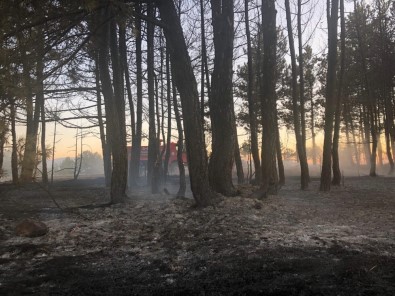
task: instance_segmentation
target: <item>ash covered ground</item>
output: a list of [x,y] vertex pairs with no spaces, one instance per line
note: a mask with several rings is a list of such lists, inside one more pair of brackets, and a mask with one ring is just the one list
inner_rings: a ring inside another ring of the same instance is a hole
[[[353,177],[344,179],[344,185],[326,193],[318,192],[319,180],[313,180],[308,191],[300,191],[297,178],[290,178],[279,194],[260,201],[248,197],[254,188],[246,185],[239,187],[241,196],[224,199],[214,207],[196,209],[191,198],[177,199],[166,194],[150,195],[142,189],[131,194],[125,204],[106,206],[109,201],[108,191],[93,180],[74,182],[58,182],[48,193],[36,184],[20,187],[7,184],[0,184],[0,295],[34,294],[39,295],[272,295],[395,295],[395,178],[383,177]],[[50,228],[45,236],[34,238],[19,237],[15,233],[15,225],[26,217],[41,220]],[[168,187],[170,192],[176,192],[177,188],[174,184]],[[55,206],[53,197],[62,209]]]

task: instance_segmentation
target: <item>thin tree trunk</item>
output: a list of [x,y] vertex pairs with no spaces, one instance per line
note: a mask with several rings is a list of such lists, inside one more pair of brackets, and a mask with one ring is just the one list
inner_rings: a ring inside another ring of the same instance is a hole
[[[127,56],[126,33],[126,25],[125,21],[119,21],[119,48],[122,71],[124,76],[127,95],[129,106],[130,117],[131,127],[131,135],[132,143],[135,136],[136,130],[135,115],[133,98],[131,88],[128,61]],[[132,173],[131,154],[130,156],[130,160],[128,164],[128,184],[130,188],[133,181],[132,180]]]
[[11,165],[12,171],[12,180],[13,184],[17,184],[19,182],[18,171],[18,155],[17,148],[16,127],[16,114],[17,108],[15,104],[15,100],[14,99],[10,99],[10,115],[11,125],[12,145]]
[[366,48],[362,38],[360,29],[360,25],[362,25],[360,18],[360,11],[357,11],[361,8],[357,4],[356,0],[354,0],[354,9],[356,17],[356,30],[358,41],[358,47],[361,59],[365,89],[367,95],[368,101],[367,105],[369,115],[370,123],[370,130],[372,142],[372,148],[370,156],[370,176],[376,176],[376,168],[377,146],[377,128],[376,123],[374,119],[377,111],[376,108],[376,101],[372,94],[371,90],[370,81],[368,75],[368,70],[366,62],[365,52]]
[[259,155],[258,138],[257,127],[257,123],[255,110],[256,106],[255,98],[253,94],[254,83],[253,72],[253,68],[252,53],[250,32],[249,21],[249,13],[248,0],[245,0],[245,24],[246,28],[247,48],[247,56],[248,60],[247,65],[248,69],[247,90],[248,105],[251,143],[251,151],[255,169],[255,179],[258,185],[260,184],[261,178],[261,165]]
[[183,130],[180,113],[178,106],[177,97],[177,92],[174,79],[173,80],[173,103],[176,122],[178,134],[177,151],[177,160],[179,171],[179,189],[176,196],[179,197],[185,197],[186,187],[185,169],[182,154],[183,154],[184,144],[184,139]]
[[298,6],[297,18],[298,36],[298,40],[299,62],[299,83],[300,103],[300,107],[301,129],[301,135],[302,145],[305,155],[306,153],[306,131],[305,108],[305,89],[304,56],[303,52],[302,25],[302,0],[298,0],[297,4]]
[[[388,174],[393,174],[395,170],[395,167],[393,157],[391,152],[391,148],[390,135],[386,126],[385,130],[385,134],[386,152],[387,156],[390,167]],[[384,120],[387,121],[387,118]],[[387,126],[387,123],[386,124]]]
[[348,107],[348,112],[350,127],[353,141],[354,145],[354,151],[356,159],[356,162],[359,170],[359,168],[361,163],[360,158],[360,153],[357,144],[357,140],[356,136],[355,127],[354,125],[352,116],[351,116],[349,108]]
[[370,170],[369,174],[372,178],[373,177],[377,176],[376,170],[377,152],[378,143],[377,142],[377,126],[374,119],[375,116],[376,106],[371,103],[370,104],[369,108],[368,108],[371,121],[370,128],[371,135],[372,141],[372,149],[370,161]]
[[281,147],[281,143],[278,124],[277,117],[278,119],[277,110],[276,108],[276,120],[277,124],[276,133],[276,147],[277,161],[279,177],[279,186],[283,186],[285,183],[285,172],[282,154]]
[[0,121],[0,125],[4,123],[4,128],[0,133],[0,179],[1,177],[3,172],[4,154],[4,149],[6,141],[6,139],[8,131],[6,127],[6,122],[5,117],[4,119]]
[[362,108],[360,107],[360,135],[362,140],[364,151],[363,149],[364,154],[365,164],[367,165],[371,157],[370,142],[370,137],[369,130],[370,128],[369,119],[366,115],[367,113],[365,105],[363,105]]
[[52,151],[52,155],[51,172],[51,185],[53,184],[54,174],[54,169],[55,155],[56,140],[57,126],[57,114],[58,106],[56,105],[55,117],[54,128],[53,140]]
[[295,134],[297,149],[298,156],[300,161],[301,171],[301,188],[304,190],[308,188],[309,178],[309,171],[307,161],[306,152],[303,145],[303,139],[301,129],[301,124],[299,111],[298,104],[297,81],[297,71],[295,50],[291,18],[291,14],[289,0],[285,0],[287,22],[288,34],[289,43],[291,56],[292,76],[292,97],[293,115]]
[[204,132],[201,119],[199,105],[199,98],[196,81],[188,52],[179,18],[177,14],[173,0],[155,0],[161,15],[161,19],[165,26],[164,30],[170,55],[174,80],[180,95],[183,114],[188,114],[184,118],[185,138],[188,158],[189,172],[191,183],[191,189],[197,205],[202,206],[210,205],[214,196],[215,196],[211,190],[209,184],[207,160],[205,147]]
[[36,108],[39,108],[40,112],[41,122],[41,143],[42,165],[42,180],[43,184],[48,184],[47,154],[46,149],[46,135],[45,112],[44,84],[43,80],[44,80],[43,72],[44,70],[44,64],[43,60],[44,56],[44,38],[42,30],[43,30],[41,26],[38,29],[38,52],[36,65],[37,85],[36,104]]
[[325,114],[324,141],[322,167],[320,187],[320,191],[329,191],[331,187],[331,159],[333,128],[333,122],[336,105],[336,76],[337,54],[337,34],[338,12],[338,8],[339,0],[332,0],[331,13],[329,10],[330,4],[330,0],[327,0],[328,10],[328,63],[327,78],[326,95]]
[[[155,84],[154,61],[154,39],[155,25],[151,22],[147,22],[147,71],[148,85],[149,117],[148,151],[147,170],[147,181],[149,186],[151,186],[155,164],[157,160],[158,154],[158,143],[156,127],[155,122]],[[155,9],[152,3],[147,3],[147,16],[150,18],[154,18],[155,14]]]
[[[132,140],[131,163],[131,186],[136,185],[139,177],[140,159],[141,150],[142,130],[142,75],[142,48],[141,50],[142,41],[141,19],[136,17],[135,23],[136,32],[137,32],[135,44],[136,44],[136,87],[137,91],[136,114],[136,131],[135,136]],[[139,3],[135,5],[135,9],[139,14],[141,11],[141,4]]]
[[383,167],[384,163],[383,165],[383,152],[381,140],[381,135],[379,131],[377,134],[377,151],[378,159],[378,163],[380,167]]
[[310,91],[311,110],[310,112],[311,116],[311,127],[312,145],[312,157],[313,165],[316,165],[317,163],[317,149],[316,142],[315,123],[315,114],[313,98],[313,89],[311,86]]
[[133,99],[131,88],[130,77],[128,63],[127,55],[126,36],[126,27],[125,29],[126,24],[124,23],[120,23],[119,26],[119,49],[122,68],[122,72],[124,73],[125,84],[126,88],[128,101],[130,110],[131,128],[131,138],[135,137],[136,130],[135,121],[135,115]]
[[[245,180],[244,174],[242,161],[240,153],[238,138],[236,135],[235,140],[235,146],[234,155],[236,167],[238,182],[238,184],[244,184]],[[237,135],[237,132],[236,133]]]
[[344,0],[340,0],[340,9],[341,31],[341,45],[340,68],[338,83],[337,96],[335,115],[334,133],[333,138],[332,157],[332,161],[333,175],[332,184],[336,186],[340,186],[341,182],[341,176],[339,154],[339,147],[340,129],[341,109],[343,98],[343,84],[345,69],[345,52],[346,48],[345,37],[346,32],[345,31],[344,1]]
[[42,180],[43,184],[48,184],[48,173],[47,160],[46,141],[46,130],[45,117],[45,113],[44,98],[43,98],[41,106],[41,125],[42,123],[41,130],[41,139],[42,159]]
[[[111,175],[112,171],[111,164],[111,152],[109,148],[109,144],[106,135],[104,131],[104,126],[102,110],[102,103],[100,85],[99,60],[97,53],[95,53],[95,82],[96,92],[97,106],[98,120],[100,137],[103,156],[103,166],[104,170],[105,182],[106,187],[111,187]],[[109,130],[106,124],[107,130],[107,136]],[[106,112],[107,112],[107,107]]]
[[200,14],[201,18],[200,22],[201,30],[201,77],[200,88],[201,86],[200,96],[200,100],[201,116],[203,125],[204,127],[205,122],[205,118],[204,120],[205,114],[205,82],[204,84],[205,78],[205,61],[206,57],[205,30],[204,6],[204,0],[200,0]]
[[171,92],[171,84],[170,61],[170,57],[168,51],[166,51],[166,81],[167,87],[166,91],[167,109],[168,107],[167,114],[167,129],[166,150],[164,164],[164,174],[165,182],[167,181],[169,162],[170,156],[171,150],[170,152],[171,136],[172,123]]

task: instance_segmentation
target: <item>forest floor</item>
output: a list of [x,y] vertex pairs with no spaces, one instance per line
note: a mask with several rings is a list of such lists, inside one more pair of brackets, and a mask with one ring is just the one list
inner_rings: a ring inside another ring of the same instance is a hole
[[[313,180],[308,191],[300,191],[297,178],[289,179],[278,195],[259,201],[248,197],[252,191],[251,186],[242,186],[240,197],[226,198],[214,207],[196,209],[191,198],[177,199],[165,194],[151,195],[142,190],[132,195],[123,205],[101,206],[109,201],[108,193],[101,185],[94,182],[58,182],[48,193],[36,184],[18,188],[9,184],[0,184],[0,295],[36,294],[41,295],[297,295],[395,295],[395,178],[379,177],[352,177],[344,179],[344,185],[326,193],[318,192],[319,180]],[[43,221],[50,229],[45,236],[34,238],[16,237],[15,225],[24,218],[33,218]],[[57,208],[52,199],[56,200],[62,209]],[[174,184],[168,191],[177,192]]]

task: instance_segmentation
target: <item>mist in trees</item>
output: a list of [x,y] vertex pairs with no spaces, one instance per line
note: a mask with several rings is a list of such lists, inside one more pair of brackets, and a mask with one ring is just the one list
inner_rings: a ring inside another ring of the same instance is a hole
[[[99,154],[92,153],[104,172],[106,186],[110,187],[112,203],[122,202],[139,187],[149,186],[152,193],[160,193],[169,181],[169,166],[173,152],[180,174],[178,196],[185,196],[188,183],[198,206],[214,204],[220,195],[233,196],[238,194],[236,183],[250,182],[255,186],[255,196],[261,198],[278,192],[289,174],[290,160],[297,164],[301,190],[307,189],[312,177],[320,175],[321,190],[327,191],[333,186],[339,186],[347,163],[357,174],[393,174],[395,170],[393,155],[395,151],[395,7],[391,1],[380,0],[369,3],[361,1],[328,0],[326,4],[312,0],[305,1],[237,0],[232,1],[202,0],[184,1],[172,0],[112,2],[97,0],[78,3],[46,1],[9,1],[1,4],[0,51],[0,175],[7,173],[15,184],[40,182],[49,187],[57,150],[56,124],[69,129],[71,133],[99,137],[101,145]],[[73,178],[79,177],[79,172],[90,171],[83,163],[92,156],[83,149],[82,142],[76,157],[68,159],[62,169],[74,163]],[[5,168],[4,155],[10,155],[9,167]],[[326,41],[324,46],[315,44],[318,37]],[[170,151],[171,143],[177,143],[177,151]],[[20,136],[25,139],[21,149]],[[37,158],[41,168],[37,172]],[[321,21],[323,28],[316,26]]]

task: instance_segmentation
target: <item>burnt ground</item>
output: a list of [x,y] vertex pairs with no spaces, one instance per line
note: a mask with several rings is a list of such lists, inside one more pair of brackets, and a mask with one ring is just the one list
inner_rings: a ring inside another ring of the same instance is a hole
[[[305,295],[395,295],[395,178],[377,177],[345,178],[344,186],[334,189],[329,193],[318,192],[319,180],[313,180],[308,191],[299,191],[298,179],[290,179],[277,196],[273,196],[261,201],[249,198],[252,188],[248,186],[241,187],[241,196],[225,199],[215,206],[199,210],[193,207],[193,200],[189,198],[177,199],[164,194],[150,195],[141,190],[134,192],[124,205],[101,206],[109,201],[108,192],[95,180],[72,182],[58,182],[48,193],[36,184],[18,188],[5,183],[0,185],[0,295],[34,294],[39,295]],[[49,234],[38,238],[23,238],[15,235],[15,224],[27,217],[39,219],[50,227]],[[176,186],[169,186],[170,192],[176,192]],[[52,198],[56,200],[62,209],[56,207]]]

